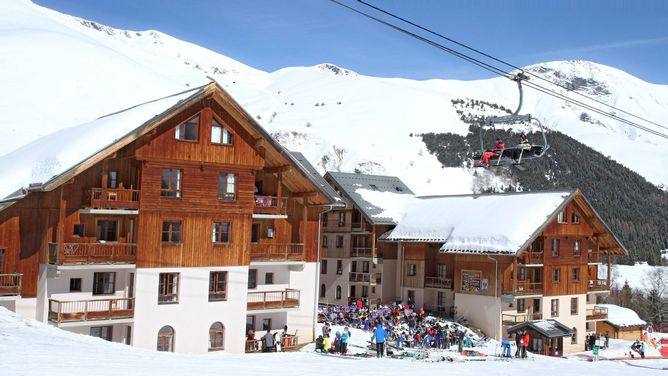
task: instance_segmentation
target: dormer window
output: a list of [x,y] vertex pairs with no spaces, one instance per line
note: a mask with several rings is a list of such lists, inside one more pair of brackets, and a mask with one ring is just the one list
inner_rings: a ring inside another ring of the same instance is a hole
[[211,135],[211,143],[215,144],[232,145],[232,135],[229,130],[222,125],[215,118],[212,120]]
[[185,122],[177,126],[175,130],[175,139],[183,141],[197,141],[198,131],[199,115],[196,115]]

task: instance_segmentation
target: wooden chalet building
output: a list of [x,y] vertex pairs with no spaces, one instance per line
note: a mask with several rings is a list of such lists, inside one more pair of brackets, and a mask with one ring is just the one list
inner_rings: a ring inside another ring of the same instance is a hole
[[282,330],[284,324],[303,341],[311,341],[315,322],[320,214],[335,202],[324,182],[303,158],[280,147],[223,89],[214,83],[123,110],[83,125],[56,132],[4,157],[41,166],[50,163],[46,179],[35,181],[24,173],[12,181],[14,192],[1,192],[0,224],[0,304],[54,326],[144,348],[183,352],[203,352],[221,350],[239,353],[257,348],[255,341],[245,342],[248,330],[255,330],[257,339],[266,330]]
[[[381,236],[381,241],[398,243],[399,260],[402,265],[399,280],[402,299],[430,309],[465,317],[471,325],[478,327],[490,336],[499,339],[506,335],[509,327],[531,320],[553,319],[573,330],[573,334],[564,345],[564,352],[581,350],[586,333],[595,331],[595,322],[606,319],[606,309],[596,305],[598,295],[609,293],[611,256],[627,252],[583,195],[577,191],[427,197],[418,200],[407,208],[403,218],[393,230]],[[598,272],[602,263],[607,264],[607,273],[603,278]],[[535,342],[532,347],[543,349],[543,344]]]
[[319,300],[321,304],[346,305],[359,299],[369,303],[386,302],[397,298],[397,247],[391,244],[377,242],[378,237],[396,225],[395,219],[381,216],[385,208],[373,204],[363,198],[359,191],[364,190],[377,193],[390,192],[395,194],[412,195],[412,192],[398,177],[335,172],[327,172],[324,178],[340,196],[346,207],[337,208],[323,215],[323,234],[322,243],[323,257],[321,265]]

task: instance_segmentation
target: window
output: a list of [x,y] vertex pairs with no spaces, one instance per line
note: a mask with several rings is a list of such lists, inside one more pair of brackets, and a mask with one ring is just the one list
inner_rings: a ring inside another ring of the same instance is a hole
[[415,302],[415,290],[407,290],[407,299],[409,304],[414,304]]
[[115,272],[95,272],[93,278],[93,295],[99,295],[114,294],[115,290]]
[[209,287],[209,301],[221,301],[227,299],[226,291],[227,283],[227,271],[216,271],[214,272],[210,272]]
[[527,268],[525,267],[519,267],[518,270],[518,280],[521,281],[525,281],[527,277],[526,278],[526,274]]
[[5,251],[4,249],[0,249],[0,273],[2,273],[4,269],[4,265]]
[[408,276],[416,276],[417,272],[416,264],[408,264]]
[[349,271],[353,272],[357,272],[357,263],[356,261],[352,261],[350,265],[351,265],[351,270]]
[[270,318],[264,318],[262,324],[262,330],[265,331],[270,331],[272,328],[272,319]]
[[117,186],[117,171],[109,171],[108,176],[108,188],[110,188],[115,189]]
[[255,289],[257,286],[257,269],[249,269],[248,278],[248,289]]
[[551,255],[557,257],[555,256],[559,256],[559,252],[560,240],[558,239],[552,239],[551,244]]
[[336,286],[335,295],[335,299],[340,300],[341,298],[342,293],[341,286],[339,285]]
[[445,307],[446,303],[446,297],[444,292],[442,291],[438,291],[437,294],[437,306],[440,307]]
[[181,197],[181,170],[175,169],[162,169],[161,188],[160,196],[164,197]]
[[571,280],[574,282],[579,282],[580,280],[580,268],[576,267],[577,268],[572,268],[571,273]]
[[175,130],[175,137],[177,140],[188,141],[197,141],[198,126],[199,120],[199,115],[196,115],[185,122],[177,126]]
[[326,286],[325,284],[321,284],[320,288],[320,292],[319,297],[321,298],[325,298],[326,294]]
[[213,227],[212,239],[213,243],[229,243],[230,229],[230,222],[214,222]]
[[446,278],[446,265],[444,264],[437,264],[436,274],[437,278]]
[[526,303],[525,299],[517,299],[517,312],[520,313],[525,311],[526,307]]
[[337,235],[336,238],[336,248],[343,248],[343,236],[341,235]]
[[253,243],[257,243],[259,239],[260,235],[260,230],[261,228],[259,223],[254,223],[252,224],[251,233],[251,242]]
[[565,211],[563,210],[559,212],[557,216],[557,222],[560,223],[566,223],[565,216]]
[[571,344],[577,344],[577,328],[575,327],[572,328],[573,332],[573,333],[571,337]]
[[96,237],[98,241],[117,241],[117,232],[118,222],[114,220],[97,220],[97,230]]
[[218,196],[219,200],[229,201],[233,201],[236,197],[235,192],[235,173],[219,173],[219,194]]
[[575,211],[574,210],[571,214],[571,222],[574,224],[579,224],[580,222],[579,216],[577,215]]
[[327,228],[328,224],[329,213],[325,213],[322,217],[322,226]]
[[570,311],[571,315],[577,315],[578,313],[578,297],[572,297],[570,303]]
[[69,291],[72,292],[81,292],[82,290],[82,278],[70,278]]
[[552,271],[552,279],[553,283],[559,283],[560,281],[560,269],[558,268],[553,268]]
[[368,297],[368,286],[362,286],[362,290],[361,297],[366,297],[364,298]]
[[174,329],[170,326],[163,326],[159,331],[158,335],[157,346],[157,351],[174,352],[174,347],[175,334]]
[[266,273],[265,274],[265,284],[269,285],[274,284],[274,273],[272,272],[268,272]]
[[327,235],[323,235],[322,242],[322,247],[324,248],[328,248],[328,237]]
[[90,330],[90,336],[93,337],[100,338],[108,341],[112,341],[112,337],[113,327],[111,326],[100,326],[98,327],[91,327]]
[[364,261],[362,264],[362,272],[365,273],[369,273],[369,263],[368,261]]
[[224,350],[224,336],[225,332],[223,324],[219,322],[214,322],[211,326],[209,330],[209,351],[215,351]]
[[327,260],[322,260],[321,263],[321,274],[327,274]]
[[84,224],[74,224],[73,227],[73,236],[81,237],[85,236],[85,229]]
[[544,248],[544,239],[541,237],[540,237],[535,240],[534,241],[532,245],[533,252],[539,252],[537,253],[543,252]]
[[169,243],[181,243],[181,221],[167,221],[162,223],[162,242]]
[[574,243],[574,249],[573,253],[574,257],[579,257],[581,253],[580,251],[581,247],[581,241],[579,240],[575,240]]
[[211,135],[211,144],[219,144],[232,145],[232,135],[228,129],[224,127],[215,118],[212,120]]
[[337,265],[336,274],[338,275],[342,275],[342,260],[337,260]]
[[178,303],[178,291],[179,273],[159,273],[159,280],[158,304],[169,303]]
[[559,300],[557,299],[551,299],[551,317],[558,317],[559,313]]
[[340,227],[346,226],[345,225],[345,212],[341,211],[343,212],[339,212],[338,225]]

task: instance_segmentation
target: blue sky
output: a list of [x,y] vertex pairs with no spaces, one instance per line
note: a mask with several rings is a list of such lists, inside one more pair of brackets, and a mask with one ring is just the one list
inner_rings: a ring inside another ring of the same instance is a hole
[[[368,75],[419,79],[442,78],[465,80],[492,77],[491,73],[371,21],[325,0],[33,0],[38,4],[66,13],[96,21],[117,28],[135,30],[156,29],[183,40],[198,44],[262,70],[271,71],[290,66],[307,66],[328,62]],[[589,60],[619,68],[650,82],[668,84],[665,68],[668,57],[668,1],[660,0],[408,0],[367,0],[372,4],[381,7],[516,65],[522,66],[546,61],[578,59]],[[353,0],[339,0],[366,11],[372,11]]]

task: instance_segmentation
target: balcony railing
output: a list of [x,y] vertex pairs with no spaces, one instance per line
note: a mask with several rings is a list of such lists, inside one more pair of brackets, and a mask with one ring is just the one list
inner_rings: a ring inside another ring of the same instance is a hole
[[542,318],[542,314],[538,313],[532,313],[532,314],[521,312],[523,313],[510,312],[502,313],[502,319],[503,325],[513,325],[524,322],[534,320],[539,320]]
[[526,252],[524,256],[523,263],[526,264],[542,264],[543,262],[543,258],[544,252],[540,251],[541,252],[532,251],[534,252]]
[[371,227],[368,223],[364,222],[352,222],[351,225],[351,231],[354,232],[369,232],[371,231]]
[[20,294],[22,274],[17,273],[15,274],[0,274],[0,296],[16,296]]
[[280,309],[291,308],[295,308],[299,307],[300,295],[300,290],[292,289],[286,289],[282,291],[270,291],[248,292],[247,309],[252,310]]
[[510,290],[504,291],[505,294],[522,295],[538,295],[543,293],[543,282],[536,282],[518,281],[514,291]]
[[251,256],[250,254],[251,261],[302,261],[305,259],[304,244],[299,244],[295,243],[287,244],[263,243],[253,243],[251,246]]
[[426,287],[446,289],[452,289],[452,280],[451,278],[439,277],[425,277],[424,286]]
[[49,299],[49,320],[56,323],[101,320],[108,320],[128,318],[133,318],[134,314],[134,298],[112,298],[108,299],[78,300],[68,301],[64,301],[53,299]]
[[596,306],[585,309],[587,310],[586,311],[586,320],[590,321],[597,320],[604,320],[608,318],[608,309],[604,307]]
[[610,287],[607,279],[590,279],[588,282],[588,291],[605,291],[610,290]]
[[353,272],[349,272],[349,281],[352,282],[370,282],[371,280],[370,273]]
[[254,198],[254,213],[263,214],[274,214],[285,215],[287,212],[287,198],[282,198],[271,196],[263,196],[256,195]]
[[121,243],[110,242],[106,243],[64,243],[62,255],[59,254],[58,243],[49,243],[49,263],[58,265],[69,264],[103,264],[126,263],[131,264],[136,262],[136,244],[132,243]]
[[355,258],[371,258],[372,256],[372,248],[357,247],[353,247],[350,252],[350,257]]
[[122,189],[100,188],[92,188],[90,191],[90,205],[92,208],[103,209],[139,209],[139,203],[140,191],[135,189]]

